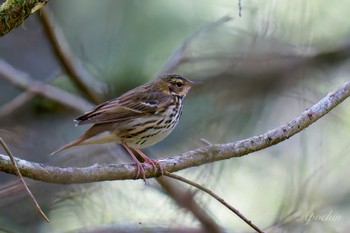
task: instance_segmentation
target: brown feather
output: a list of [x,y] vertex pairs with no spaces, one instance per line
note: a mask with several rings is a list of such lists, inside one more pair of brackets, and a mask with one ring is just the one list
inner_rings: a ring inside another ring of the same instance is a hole
[[94,125],[84,132],[83,134],[73,141],[61,147],[50,154],[51,155],[53,155],[59,152],[72,147],[74,146],[81,145],[89,144],[91,143],[86,143],[87,140],[97,135],[106,131],[110,130],[110,124],[97,124],[95,125]]
[[120,122],[134,119],[152,114],[154,114],[160,105],[166,104],[172,97],[163,93],[159,91],[150,93],[144,92],[138,93],[133,91],[126,93],[120,97],[106,102],[99,105],[94,109],[77,118],[77,125],[90,124],[95,124],[111,122]]
[[[77,125],[90,124],[95,124],[74,141],[65,145],[52,153],[53,154],[74,146],[79,145],[110,142],[113,141],[126,144],[126,142],[138,148],[144,147],[154,144],[161,140],[169,134],[177,123],[182,109],[182,98],[184,98],[191,87],[192,86],[198,84],[188,80],[177,74],[167,74],[149,83],[144,84],[129,91],[117,98],[102,103],[92,110],[84,114],[76,119]],[[153,129],[151,124],[156,124]],[[165,120],[168,116],[169,119]]]

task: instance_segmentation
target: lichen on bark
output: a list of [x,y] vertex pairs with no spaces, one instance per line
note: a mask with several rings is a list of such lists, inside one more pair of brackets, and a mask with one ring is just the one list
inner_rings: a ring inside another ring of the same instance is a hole
[[32,14],[45,5],[48,1],[49,0],[6,0],[0,7],[0,36],[4,35],[13,29],[17,27],[23,23],[26,18]]

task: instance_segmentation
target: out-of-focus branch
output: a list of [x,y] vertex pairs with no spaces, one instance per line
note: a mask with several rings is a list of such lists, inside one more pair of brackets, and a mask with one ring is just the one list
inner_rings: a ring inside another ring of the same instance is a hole
[[174,71],[176,67],[177,67],[186,60],[187,52],[188,48],[193,41],[193,40],[198,38],[203,34],[209,32],[214,29],[226,22],[227,22],[233,19],[229,16],[225,16],[218,20],[203,26],[196,31],[182,43],[180,47],[173,52],[164,66],[160,74],[170,73]]
[[[272,146],[289,138],[306,128],[326,114],[350,96],[350,82],[347,82],[336,90],[328,94],[317,103],[306,110],[294,119],[279,127],[269,131],[263,134],[235,142],[224,144],[216,144],[189,151],[176,156],[159,161],[166,172],[174,172],[188,168],[235,157],[240,157],[263,149]],[[136,179],[137,170],[134,164],[125,164],[117,165],[113,164],[107,165],[97,165],[81,168],[64,168],[48,166],[15,158],[22,175],[33,179],[51,183],[71,184],[76,183],[83,183],[110,180]],[[8,157],[0,154],[0,171],[8,173],[15,174],[15,171]],[[153,168],[146,168],[146,178],[156,177],[159,174],[154,174]]]
[[203,227],[203,232],[214,233],[220,233],[221,229],[219,225],[208,215],[204,209],[200,207],[194,199],[194,194],[190,190],[186,190],[180,186],[175,184],[165,177],[161,177],[157,178],[158,183],[162,186],[163,190],[177,203],[177,205],[188,210],[199,220]]
[[[78,96],[62,90],[56,87],[42,82],[33,80],[29,75],[21,71],[16,69],[4,61],[0,59],[0,78],[4,78],[10,82],[14,85],[18,86],[24,89],[29,93],[44,96],[49,99],[71,108],[80,112],[84,112],[92,108],[93,106],[92,104]],[[19,102],[28,97],[28,95],[22,94],[22,97],[17,97],[20,99],[14,100]],[[5,109],[4,111],[9,111]]]
[[9,102],[4,105],[0,108],[0,118],[5,116],[9,115],[17,109],[24,105],[28,102],[36,95],[33,94],[28,91],[22,93]]
[[[31,91],[25,91],[10,101],[6,103],[2,106],[0,108],[0,118],[7,116],[8,116],[25,105],[32,100],[35,96],[35,94],[30,92]],[[49,80],[59,75],[55,73]],[[2,73],[1,70],[0,73]],[[0,62],[1,64],[1,59]]]
[[14,232],[1,227],[0,228],[0,232],[9,233],[14,233]]
[[101,102],[101,97],[108,87],[103,83],[94,78],[84,67],[80,60],[73,55],[72,51],[67,42],[62,31],[54,20],[52,15],[48,8],[44,8],[46,9],[42,9],[40,18],[45,30],[47,36],[58,59],[75,85],[76,85],[88,99],[96,104],[97,103]]
[[23,23],[26,18],[44,6],[48,1],[49,0],[7,0],[7,1],[3,3],[0,7],[0,37],[4,35],[13,29],[17,27]]
[[166,172],[164,175],[180,181],[192,186],[198,189],[203,191],[208,194],[214,198],[234,213],[251,227],[256,231],[260,233],[264,232],[260,229],[242,214],[235,208],[227,203],[226,201],[210,190],[209,189],[194,182],[177,175]]

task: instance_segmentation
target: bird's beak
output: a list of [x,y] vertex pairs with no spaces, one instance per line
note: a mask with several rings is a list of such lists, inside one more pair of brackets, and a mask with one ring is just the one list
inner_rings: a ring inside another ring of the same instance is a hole
[[190,86],[196,86],[204,83],[200,81],[190,81]]

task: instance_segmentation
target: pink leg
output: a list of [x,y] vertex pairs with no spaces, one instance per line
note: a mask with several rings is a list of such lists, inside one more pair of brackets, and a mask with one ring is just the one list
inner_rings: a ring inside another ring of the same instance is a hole
[[121,144],[122,144],[132,158],[136,164],[137,168],[137,174],[136,178],[138,178],[140,174],[142,174],[144,181],[145,179],[145,172],[141,162],[138,160],[132,151],[127,145],[127,144],[122,142]]
[[134,148],[135,151],[145,160],[144,163],[148,163],[151,164],[155,172],[157,172],[157,166],[159,167],[162,175],[164,174],[164,170],[163,168],[157,160],[152,159],[148,158],[149,157],[145,155],[140,149]]

